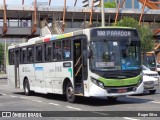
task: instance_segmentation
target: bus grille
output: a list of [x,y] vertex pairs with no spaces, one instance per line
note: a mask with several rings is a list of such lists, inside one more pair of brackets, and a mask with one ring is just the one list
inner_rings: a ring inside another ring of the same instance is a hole
[[128,87],[124,88],[112,88],[106,89],[108,93],[122,93],[131,92],[136,90],[135,87]]

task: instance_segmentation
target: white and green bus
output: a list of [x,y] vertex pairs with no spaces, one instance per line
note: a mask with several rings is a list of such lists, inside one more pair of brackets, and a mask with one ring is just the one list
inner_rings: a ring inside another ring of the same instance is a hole
[[134,94],[138,94],[143,92],[143,85],[141,73],[141,62],[140,39],[137,30],[132,28],[125,27],[106,27],[102,28],[91,28],[59,35],[49,35],[42,37],[31,38],[28,42],[10,46],[8,49],[8,56],[9,60],[8,71],[8,77],[10,85],[17,88],[24,89],[25,94],[29,95],[33,92],[48,94],[47,93],[65,94],[68,101],[70,102],[74,102],[76,96],[95,97],[108,97],[108,99],[113,100],[120,96],[125,96]]

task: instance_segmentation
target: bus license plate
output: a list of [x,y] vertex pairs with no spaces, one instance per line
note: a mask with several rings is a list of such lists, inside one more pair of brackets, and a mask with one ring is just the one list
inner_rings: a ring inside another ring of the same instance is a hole
[[127,92],[127,89],[123,88],[124,89],[118,89],[118,93],[123,93]]

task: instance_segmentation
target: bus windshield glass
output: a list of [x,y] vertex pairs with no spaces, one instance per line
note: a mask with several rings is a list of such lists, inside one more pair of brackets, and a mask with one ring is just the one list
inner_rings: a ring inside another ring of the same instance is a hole
[[91,64],[91,68],[94,70],[102,71],[117,70],[131,70],[140,69],[141,65],[140,54],[140,42],[138,41],[134,41],[128,40],[128,42],[126,38],[126,41],[114,41],[104,40],[92,41],[91,44]]

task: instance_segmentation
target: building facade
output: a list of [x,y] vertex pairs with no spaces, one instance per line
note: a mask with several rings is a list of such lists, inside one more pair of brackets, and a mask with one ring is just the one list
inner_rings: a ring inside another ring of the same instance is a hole
[[[91,7],[92,5],[92,0],[82,0],[82,6],[85,7]],[[100,5],[100,0],[94,0],[94,7],[98,7],[99,3]]]
[[[141,3],[137,0],[126,0],[123,6],[125,8],[142,9],[141,8]],[[83,7],[91,7],[92,5],[92,0],[83,0],[82,3]],[[104,0],[104,2],[115,2],[116,4],[116,5],[120,2],[121,3],[124,1],[122,0]],[[98,5],[99,5],[101,0],[94,0],[94,7],[98,7]]]

